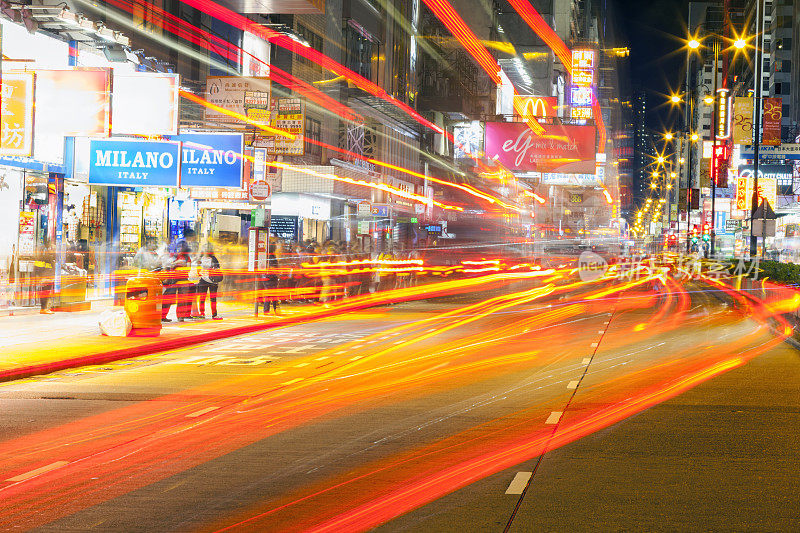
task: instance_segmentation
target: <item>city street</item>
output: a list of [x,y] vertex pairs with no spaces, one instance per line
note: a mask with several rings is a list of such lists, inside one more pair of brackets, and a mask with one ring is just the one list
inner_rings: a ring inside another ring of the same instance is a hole
[[546,285],[524,280],[502,288],[367,309],[166,352],[8,382],[0,385],[0,528],[48,531],[219,531],[352,531],[379,527],[383,531],[521,531],[595,529],[724,529],[789,530],[798,528],[798,482],[791,454],[797,449],[800,361],[795,351],[736,299],[706,284],[669,281],[656,292],[651,282]]

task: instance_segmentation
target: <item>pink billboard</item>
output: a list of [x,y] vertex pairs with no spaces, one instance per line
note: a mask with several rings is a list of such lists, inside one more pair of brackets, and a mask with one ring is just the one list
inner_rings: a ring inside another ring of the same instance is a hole
[[595,143],[596,131],[593,126],[543,125],[545,132],[539,136],[524,123],[487,122],[485,129],[485,154],[490,159],[495,159],[510,171],[529,172],[548,172],[586,174],[595,174]]

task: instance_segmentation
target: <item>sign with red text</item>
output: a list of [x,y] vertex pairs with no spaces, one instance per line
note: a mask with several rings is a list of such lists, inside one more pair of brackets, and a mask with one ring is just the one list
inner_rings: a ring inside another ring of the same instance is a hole
[[587,174],[595,174],[595,145],[596,130],[593,126],[543,125],[544,133],[539,136],[524,123],[487,122],[485,130],[485,151],[487,158],[494,159],[511,171],[528,172],[545,172]]

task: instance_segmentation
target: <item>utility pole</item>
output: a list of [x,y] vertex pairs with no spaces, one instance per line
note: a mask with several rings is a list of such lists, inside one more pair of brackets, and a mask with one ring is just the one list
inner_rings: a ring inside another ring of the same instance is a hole
[[[753,190],[751,206],[750,227],[750,239],[749,254],[751,259],[757,255],[757,235],[753,235],[753,223],[758,204],[758,177],[761,111],[762,106],[761,99],[763,71],[761,48],[763,41],[763,15],[761,9],[763,0],[756,0],[756,25],[757,33],[755,47],[753,70],[754,74],[754,95],[753,146],[754,153],[753,172]],[[766,244],[766,223],[764,220],[762,231],[764,235],[762,250],[762,255]],[[766,208],[764,213],[766,218]]]

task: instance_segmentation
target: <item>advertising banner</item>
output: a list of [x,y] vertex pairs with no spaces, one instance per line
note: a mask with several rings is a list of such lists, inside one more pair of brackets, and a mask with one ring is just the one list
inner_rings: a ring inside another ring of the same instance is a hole
[[[738,177],[737,179],[736,196],[736,209],[745,210],[750,210],[752,201],[753,189],[753,178]],[[759,192],[758,195],[760,205],[761,199],[766,199],[773,208],[776,206],[777,198],[777,183],[775,179],[765,178],[759,178],[758,183]]]
[[5,72],[2,78],[2,111],[0,115],[0,154],[11,156],[28,156],[32,155],[33,129],[34,97],[34,72]]
[[487,122],[485,129],[485,151],[488,159],[495,159],[511,171],[530,172],[547,172],[581,174],[595,174],[595,141],[596,131],[593,126],[543,125],[545,132],[539,136],[523,123]]
[[782,98],[778,97],[772,98],[763,98],[763,113],[762,118],[763,122],[762,145],[777,146],[781,144],[781,130],[782,108]]
[[177,187],[179,182],[181,146],[179,142],[100,139],[91,139],[89,145],[90,152],[89,157],[88,178],[89,184],[104,185],[173,187]]
[[124,134],[135,135],[174,135],[178,134],[179,96],[179,78],[178,74],[146,73],[115,73],[113,77],[112,104],[112,133],[116,135]]
[[734,107],[732,121],[732,135],[734,144],[751,145],[753,138],[753,97],[736,97],[734,101]]
[[[793,165],[761,164],[758,169],[759,184],[764,178],[777,180],[778,194],[783,195],[793,195]],[[738,167],[738,176],[741,178],[747,178],[752,179],[754,169],[753,165],[743,165]]]
[[235,133],[204,133],[198,132],[169,137],[173,141],[178,141],[182,142],[180,172],[180,187],[212,187],[241,189],[242,185],[243,163],[243,135]]
[[[207,84],[206,99],[211,103],[225,110],[241,115],[246,115],[245,100],[245,92],[254,93],[270,93],[270,79],[266,77],[213,76],[207,76]],[[240,120],[221,111],[205,108],[205,119],[226,122],[234,122]]]

